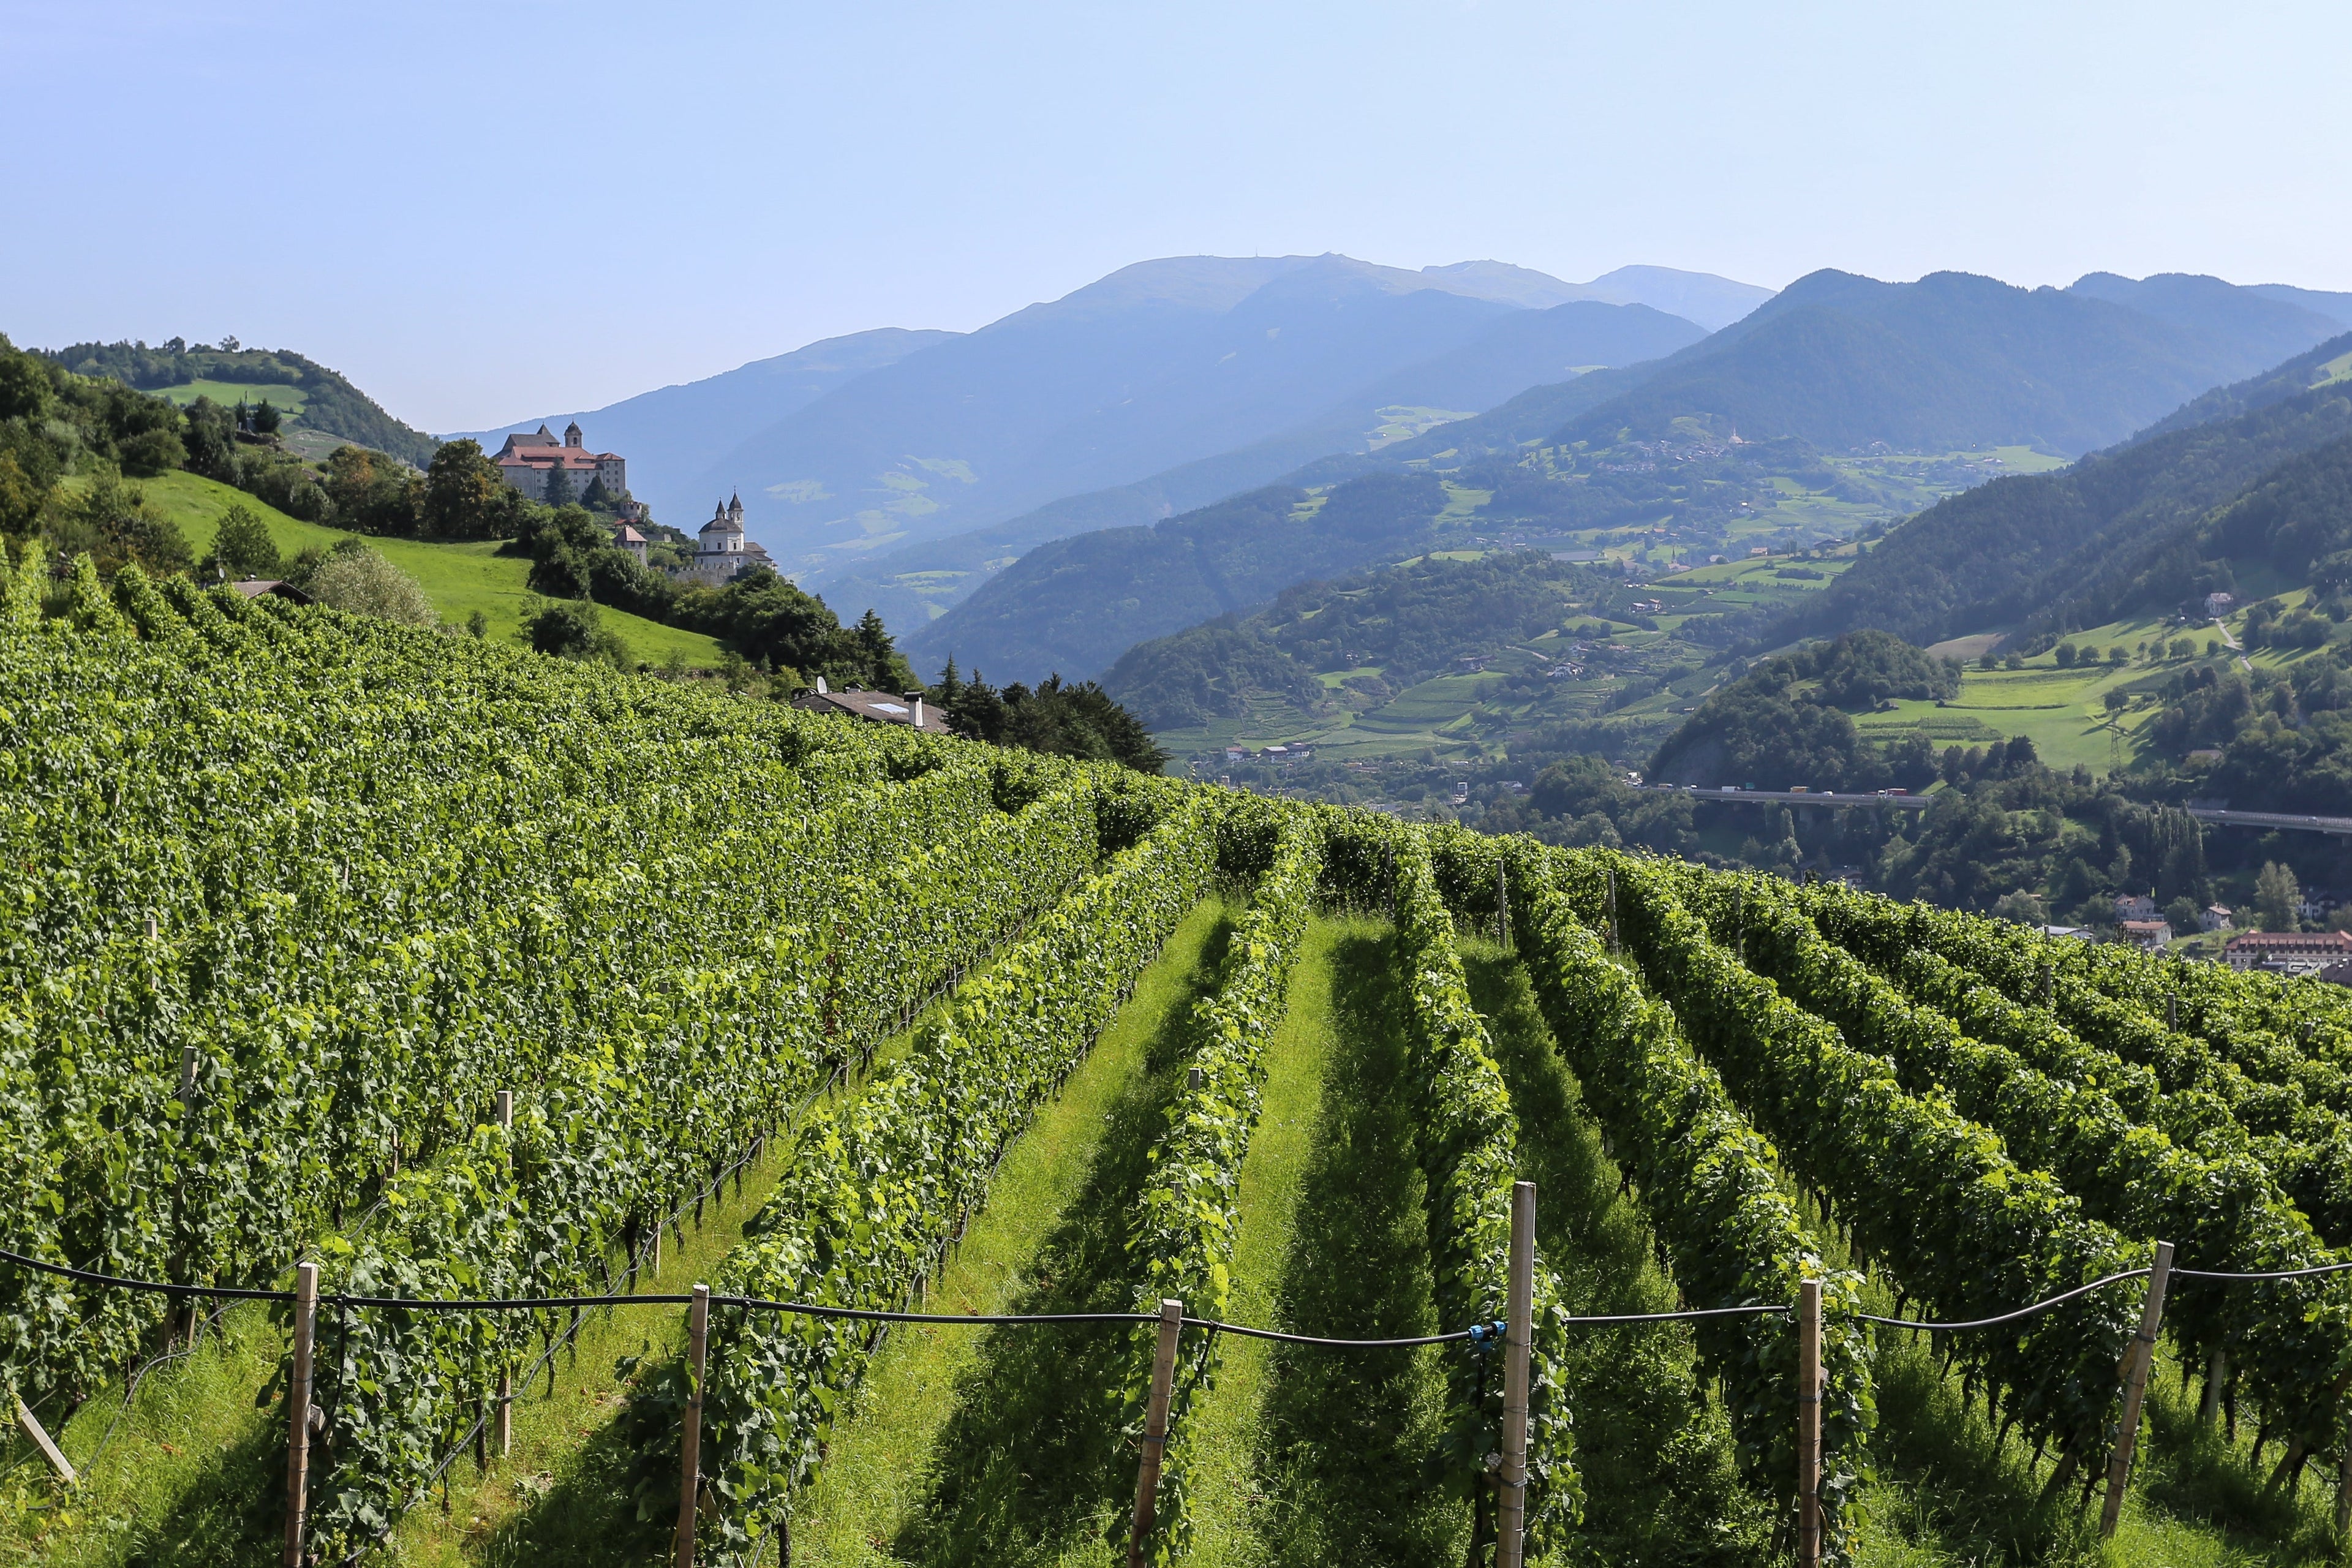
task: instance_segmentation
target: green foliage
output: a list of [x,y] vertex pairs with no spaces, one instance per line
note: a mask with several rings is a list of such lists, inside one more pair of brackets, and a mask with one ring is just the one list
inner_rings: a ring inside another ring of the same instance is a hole
[[621,669],[628,667],[626,646],[604,624],[593,603],[569,601],[553,604],[525,620],[524,632],[532,647],[538,652],[567,659],[602,661]]
[[[1828,1267],[1822,1242],[1807,1228],[1780,1188],[1772,1150],[1739,1113],[1717,1074],[1679,1042],[1672,1009],[1645,998],[1632,973],[1612,960],[1551,880],[1551,868],[1534,854],[1507,856],[1519,879],[1514,925],[1550,1028],[1642,1193],[1669,1252],[1685,1297],[1695,1307],[1791,1302],[1807,1278],[1823,1282],[1822,1486],[1825,1557],[1835,1563],[1852,1560],[1858,1489],[1868,1472],[1864,1447],[1874,1419],[1870,1330],[1853,1317],[1860,1309],[1858,1276]],[[1793,1504],[1797,1386],[1795,1333],[1788,1319],[1711,1319],[1696,1325],[1706,1370],[1724,1381],[1744,1472],[1788,1507]]]
[[[50,362],[80,376],[104,378],[151,393],[203,381],[247,385],[282,385],[298,391],[301,410],[297,423],[420,466],[430,460],[436,444],[429,435],[397,422],[341,374],[289,350],[247,350],[226,339],[219,347],[187,343],[177,338],[152,348],[143,342],[81,343],[44,353]],[[275,418],[262,435],[278,428]]]
[[308,577],[303,588],[318,602],[352,614],[379,617],[412,626],[432,626],[438,620],[431,602],[416,581],[373,550],[356,541],[347,540],[337,546]]
[[[1964,1119],[1943,1097],[1908,1094],[1885,1059],[1855,1047],[1719,947],[1677,897],[1671,870],[1620,856],[1580,850],[1567,889],[1580,913],[1621,930],[1655,993],[1675,1006],[1686,1033],[1781,1152],[1791,1173],[1835,1212],[1859,1247],[1885,1268],[1899,1292],[1951,1321],[1988,1317],[2138,1265],[2143,1251],[2095,1219],[2048,1173],[2020,1169],[1990,1130]],[[2055,1441],[2069,1476],[2103,1452],[2116,1389],[2114,1371],[2132,1321],[2130,1301],[2111,1290],[2089,1297],[2065,1314],[2045,1314],[2021,1324],[2015,1337],[1966,1336],[1953,1341],[1953,1355],[1973,1384],[2002,1391],[2018,1428],[2038,1446]]]
[[[922,1027],[912,1054],[883,1071],[845,1114],[813,1110],[794,1166],[748,1230],[757,1234],[720,1268],[720,1292],[866,1308],[895,1308],[932,1272],[967,1210],[980,1203],[999,1154],[1084,1053],[1167,935],[1203,893],[1213,861],[1210,802],[1194,795],[1150,835],[1049,913],[986,974],[965,983],[945,1016]],[[733,1316],[716,1327],[704,1407],[704,1467],[717,1516],[714,1544],[740,1549],[775,1531],[793,1494],[814,1480],[845,1395],[863,1376],[875,1343],[866,1324],[761,1313]],[[631,1408],[636,1483],[655,1518],[678,1492],[675,1380],[646,1388]]]
[[2291,931],[2300,929],[2300,890],[2292,868],[2276,862],[2265,862],[2257,877],[2255,888],[2255,908],[2262,930],[2269,931]]
[[1661,783],[1741,784],[1775,790],[1795,784],[1835,790],[1868,790],[1896,784],[1917,789],[1932,781],[1931,752],[1924,737],[1913,732],[1886,749],[1863,741],[1846,710],[1869,709],[1886,698],[1939,698],[1958,695],[1959,670],[1884,632],[1865,629],[1766,661],[1712,694],[1659,750],[1649,764],[1649,777]]
[[[1778,984],[1783,994],[1837,1026],[1850,1045],[1888,1058],[1914,1093],[1947,1092],[1955,1110],[1993,1129],[2020,1166],[2051,1172],[2090,1214],[2126,1236],[2172,1239],[2180,1268],[2245,1272],[2320,1267],[2332,1256],[2241,1135],[2225,1140],[2185,1103],[2155,1110],[2145,1092],[2146,1079],[2112,1056],[2049,1033],[2032,1056],[1969,1037],[1939,1005],[1955,990],[1956,974],[1910,994],[1824,937],[1783,885],[1767,879],[1708,879],[1691,888],[1719,940],[1737,940],[1750,968]],[[2228,1353],[2276,1429],[2299,1434],[2305,1448],[2326,1447],[2336,1427],[2336,1397],[2314,1369],[2352,1366],[2352,1288],[2336,1279],[2315,1279],[2258,1290],[2185,1292],[2169,1305],[2167,1321],[2189,1365]],[[1819,889],[1807,900],[1816,910],[1843,903],[1843,927],[1866,921],[1873,903],[1843,889]],[[1995,998],[1969,994],[1961,1000],[1978,1015],[2011,1012]],[[2102,1086],[2128,1084],[2120,1098]]]
[[281,561],[276,545],[261,516],[243,505],[232,505],[220,519],[209,563],[222,575],[233,579],[275,579],[281,574]]
[[528,517],[526,500],[505,484],[498,469],[475,441],[466,439],[443,444],[434,452],[426,471],[422,505],[416,521],[420,536],[449,541],[464,541],[514,538],[521,532]]
[[988,685],[975,670],[969,679],[960,675],[950,659],[932,693],[958,731],[972,738],[1046,754],[1112,762],[1142,773],[1159,773],[1167,760],[1139,719],[1093,681],[1066,685],[1056,673],[1032,689],[1016,682],[1001,691]]
[[[1404,990],[1411,1080],[1417,1091],[1416,1149],[1425,1178],[1436,1300],[1444,1321],[1492,1323],[1505,1319],[1508,1298],[1512,1194],[1517,1176],[1517,1123],[1484,1026],[1472,1002],[1427,842],[1416,835],[1364,834],[1394,858],[1390,875]],[[1556,1275],[1538,1255],[1535,1268],[1529,1380],[1527,1521],[1530,1558],[1538,1562],[1566,1551],[1585,1500],[1572,1460],[1572,1431],[1560,1370],[1568,1328]],[[1452,1429],[1444,1458],[1446,1484],[1478,1495],[1487,1454],[1500,1449],[1501,1383],[1474,1358],[1449,1363]]]
[[[1196,1005],[1191,1031],[1198,1045],[1189,1063],[1187,1084],[1167,1108],[1165,1128],[1150,1152],[1150,1173],[1126,1247],[1130,1268],[1139,1276],[1135,1310],[1156,1313],[1163,1298],[1180,1300],[1189,1316],[1229,1321],[1242,1168],[1257,1124],[1266,1072],[1265,1046],[1284,1016],[1290,974],[1304,943],[1321,865],[1319,826],[1311,818],[1292,817],[1280,825],[1272,856],[1229,942],[1213,993]],[[1189,1419],[1215,1385],[1220,1341],[1202,1334],[1183,1353],[1174,1384],[1152,1561],[1168,1564],[1186,1555],[1194,1525]],[[1139,1423],[1148,1400],[1155,1354],[1154,1331],[1138,1332],[1123,1400],[1131,1423]]]

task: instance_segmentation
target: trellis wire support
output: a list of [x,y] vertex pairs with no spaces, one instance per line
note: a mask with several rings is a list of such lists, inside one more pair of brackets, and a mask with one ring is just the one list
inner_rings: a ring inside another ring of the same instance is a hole
[[1798,1562],[1801,1568],[1819,1568],[1822,1546],[1822,1517],[1820,1490],[1822,1369],[1822,1283],[1817,1279],[1801,1281],[1798,1307],[1798,1438],[1797,1443]]
[[2175,1250],[2172,1243],[2158,1241],[2139,1328],[2126,1350],[2122,1370],[2125,1385],[2121,1427],[2110,1461],[2100,1527],[2102,1538],[2112,1538],[2116,1530],[2132,1465],[2141,1412]]
[[1143,1568],[1147,1544],[1155,1529],[1156,1497],[1168,1436],[1172,1385],[1183,1314],[1182,1301],[1173,1298],[1161,1300],[1152,1376],[1128,1556],[1129,1568]]
[[681,1461],[681,1486],[675,1559],[677,1568],[691,1568],[694,1559],[698,1487],[700,1424],[707,1363],[709,1289],[707,1284],[696,1283],[688,1313],[688,1365],[690,1383],[683,1417]]
[[[501,1458],[509,1457],[511,1450],[513,1374],[511,1366],[502,1366],[499,1373],[495,1406],[495,1444],[498,1456]],[[510,1130],[513,1124],[513,1097],[511,1089],[497,1091],[496,1105],[498,1122],[503,1128]]]
[[1524,1550],[1527,1492],[1536,1184],[1523,1180],[1513,1184],[1507,1326],[1504,1351],[1504,1406],[1502,1417],[1502,1465],[1499,1482],[1496,1568],[1521,1568]]
[[304,1262],[297,1267],[292,1338],[291,1367],[287,1397],[289,1438],[284,1555],[284,1568],[301,1568],[303,1561],[313,1377],[312,1363],[319,1274],[316,1263]]

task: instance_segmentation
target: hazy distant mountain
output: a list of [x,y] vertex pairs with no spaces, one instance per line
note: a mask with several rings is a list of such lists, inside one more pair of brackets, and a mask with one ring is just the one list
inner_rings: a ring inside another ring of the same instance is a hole
[[1466,413],[1490,406],[1532,383],[1549,382],[1593,366],[1652,360],[1699,339],[1702,331],[1689,321],[1643,307],[1588,301],[1505,312],[1466,343],[1348,390],[1317,415],[1238,448],[1193,460],[1127,485],[1058,498],[1046,505],[987,528],[902,546],[878,558],[812,572],[804,581],[834,602],[875,607],[900,632],[910,632],[969,595],[995,567],[1039,543],[1090,530],[1146,524],[1261,484],[1325,453],[1366,447],[1386,410],[1399,434],[1416,430],[1440,412]]
[[[2114,443],[2210,388],[2276,361],[2282,342],[2304,348],[2326,333],[2326,318],[2291,304],[2203,279],[2095,282],[2082,291],[2021,288],[1951,272],[1891,284],[1831,270],[1803,279],[1737,323],[1667,357],[1528,389],[1485,414],[1370,450],[1327,457],[1289,472],[1287,485],[1305,489],[1408,468],[1458,478],[1464,490],[1491,492],[1514,520],[1611,519],[1669,511],[1679,468],[1655,450],[1612,452],[1628,442],[1674,441],[1688,457],[1741,436],[1740,475],[1877,446],[1930,455],[2021,444],[2067,456]],[[1013,676],[1045,672],[1024,661],[1057,658],[1066,674],[1089,673],[1115,660],[1117,636],[1142,638],[1164,600],[1136,586],[1163,576],[1164,543],[1133,530],[1107,530],[1026,554],[941,618],[906,636],[924,669],[950,650]],[[1905,573],[1892,597],[1924,596],[1897,621],[1888,597],[1851,623],[1910,631],[2011,590],[2086,537],[2072,522],[2046,520],[1998,544],[1947,530],[1927,573]],[[1905,558],[1906,527],[1823,598],[1820,614]],[[1279,544],[1260,554],[1253,580],[1283,587]],[[1291,564],[1293,584],[1330,568],[1303,557]],[[1960,521],[1989,503],[1972,500],[1935,509]],[[2100,287],[2135,297],[2133,305],[2096,297]],[[1051,640],[1028,628],[1054,626]]]
[[490,430],[457,432],[495,449],[509,433],[529,433],[542,424],[558,432],[575,419],[595,449],[617,451],[630,459],[631,492],[652,507],[657,520],[692,531],[724,491],[713,490],[704,470],[749,437],[850,381],[960,334],[944,331],[885,328],[824,340],[702,380],[651,391],[598,409],[544,415]]
[[2352,293],[2308,289],[2283,284],[2248,285],[2249,291],[2296,305],[2334,319],[2343,327],[2352,330]]
[[[577,418],[592,444],[629,457],[633,487],[663,520],[691,528],[715,498],[740,490],[752,531],[789,567],[823,584],[877,552],[1006,523],[1067,499],[1140,484],[1155,493],[1104,521],[1167,515],[1331,451],[1370,446],[1486,406],[1534,382],[1671,352],[1705,331],[1642,304],[1652,294],[1745,304],[1769,292],[1702,275],[1640,268],[1582,286],[1495,261],[1411,271],[1332,256],[1168,258],[1125,268],[1060,300],[1026,308],[971,334],[890,331],[856,334],[603,408],[538,415],[477,436],[486,440]],[[1024,526],[1023,538],[1052,537],[1051,513]],[[1572,303],[1569,319],[1535,320]]]
[[2158,274],[2136,281],[2112,273],[2094,272],[2071,284],[2066,292],[2110,300],[2185,327],[2202,329],[2261,353],[2264,363],[2273,363],[2352,326],[2352,297],[2334,296],[2344,303],[2330,310],[2263,289],[2242,288],[2208,275]]
[[[1354,391],[1371,389],[1397,372],[1474,344],[1518,309],[1483,277],[1404,271],[1335,256],[1253,258],[1179,258],[1142,263],[853,381],[748,439],[706,468],[702,489],[741,487],[753,532],[793,568],[823,573],[826,563],[1004,521],[1065,497],[1135,483],[1180,466],[1253,446],[1307,423],[1328,420]],[[1371,436],[1383,421],[1376,404],[1346,409],[1347,425],[1281,453],[1282,463]]]
[[1744,317],[1772,297],[1774,290],[1716,276],[1651,266],[1625,266],[1584,284],[1567,284],[1544,273],[1487,259],[1426,268],[1423,272],[1478,287],[1488,296],[1534,310],[1577,300],[1643,305],[1685,319],[1713,332]]
[[1835,452],[1882,442],[1895,449],[1930,452],[2022,445],[2069,456],[2113,444],[2214,384],[2237,380],[2330,335],[2326,318],[2207,279],[2113,280],[2132,301],[2123,304],[2088,290],[2025,289],[1976,275],[1937,272],[1912,283],[1890,283],[1827,269],[1800,279],[1747,318],[1672,359],[1635,387],[1567,421],[1552,439],[1564,443],[1664,437],[1691,418],[1747,438],[1794,437]]

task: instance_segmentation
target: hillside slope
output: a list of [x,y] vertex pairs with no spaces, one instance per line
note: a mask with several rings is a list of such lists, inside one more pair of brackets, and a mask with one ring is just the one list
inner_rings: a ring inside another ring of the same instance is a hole
[[1579,301],[1505,314],[1466,343],[1349,389],[1316,415],[1242,447],[1194,460],[1130,484],[1065,497],[995,526],[897,549],[877,560],[811,572],[804,580],[830,595],[876,605],[893,626],[914,629],[968,597],[997,567],[1041,542],[1091,530],[1144,525],[1260,485],[1318,456],[1408,437],[1424,426],[1500,403],[1528,384],[1575,375],[1592,366],[1651,361],[1697,340],[1702,332],[1691,322],[1642,306]]
[[1317,501],[1291,487],[1270,487],[1143,529],[1104,530],[1040,545],[953,613],[906,639],[906,651],[918,670],[928,675],[950,658],[1003,679],[1033,679],[1054,670],[1074,678],[1098,673],[1133,643],[1208,619],[1253,608],[1300,578],[1336,574],[1389,556],[1412,553],[1450,499],[1439,480],[1422,476],[1374,476],[1337,489]]
[[[528,590],[529,559],[497,554],[497,543],[441,544],[369,536],[363,542],[419,582],[446,626],[462,626],[476,610],[485,615],[488,637],[511,640],[519,636],[524,620],[542,602]],[[308,548],[328,549],[357,534],[294,519],[233,488],[187,472],[174,472],[136,481],[150,506],[176,524],[199,559],[210,550],[221,518],[231,506],[242,506],[261,517],[281,553],[289,556]],[[606,606],[599,611],[603,624],[619,635],[635,661],[658,666],[675,657],[692,668],[716,668],[722,660],[719,644],[708,636],[666,626]]]
[[[2094,626],[2115,616],[2151,555],[2169,550],[2202,516],[2287,459],[2352,433],[2352,399],[2342,385],[2328,384],[2267,403],[2232,417],[2168,432],[2084,459],[2059,473],[2008,479],[1945,500],[1899,528],[1827,592],[1770,629],[1768,645],[1874,626],[1921,644],[2035,616]],[[2315,350],[2352,349],[2350,337]]]
[[257,403],[266,397],[289,415],[282,433],[290,443],[308,431],[387,453],[419,468],[428,464],[438,443],[428,434],[398,421],[339,373],[290,350],[260,350],[229,346],[189,345],[175,338],[155,348],[142,342],[80,343],[52,351],[35,351],[77,374],[110,379],[188,403],[199,390],[226,405],[243,397]]

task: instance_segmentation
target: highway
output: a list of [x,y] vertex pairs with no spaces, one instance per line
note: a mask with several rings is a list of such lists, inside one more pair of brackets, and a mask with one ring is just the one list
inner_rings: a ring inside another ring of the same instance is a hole
[[1931,804],[1927,796],[1803,791],[1775,791],[1696,786],[1640,785],[1641,790],[1685,795],[1696,799],[1717,799],[1735,802],[1773,802],[1822,806],[1893,806],[1904,809],[1924,809]]
[[[1841,793],[1822,791],[1776,791],[1647,784],[1635,787],[1644,791],[1684,795],[1693,799],[1781,804],[1823,807],[1888,806],[1909,810],[1927,809],[1936,797],[1927,795]],[[2189,814],[2203,823],[2271,830],[2301,831],[2352,837],[2352,817],[2311,816],[2233,810],[2206,806],[2190,806]]]

